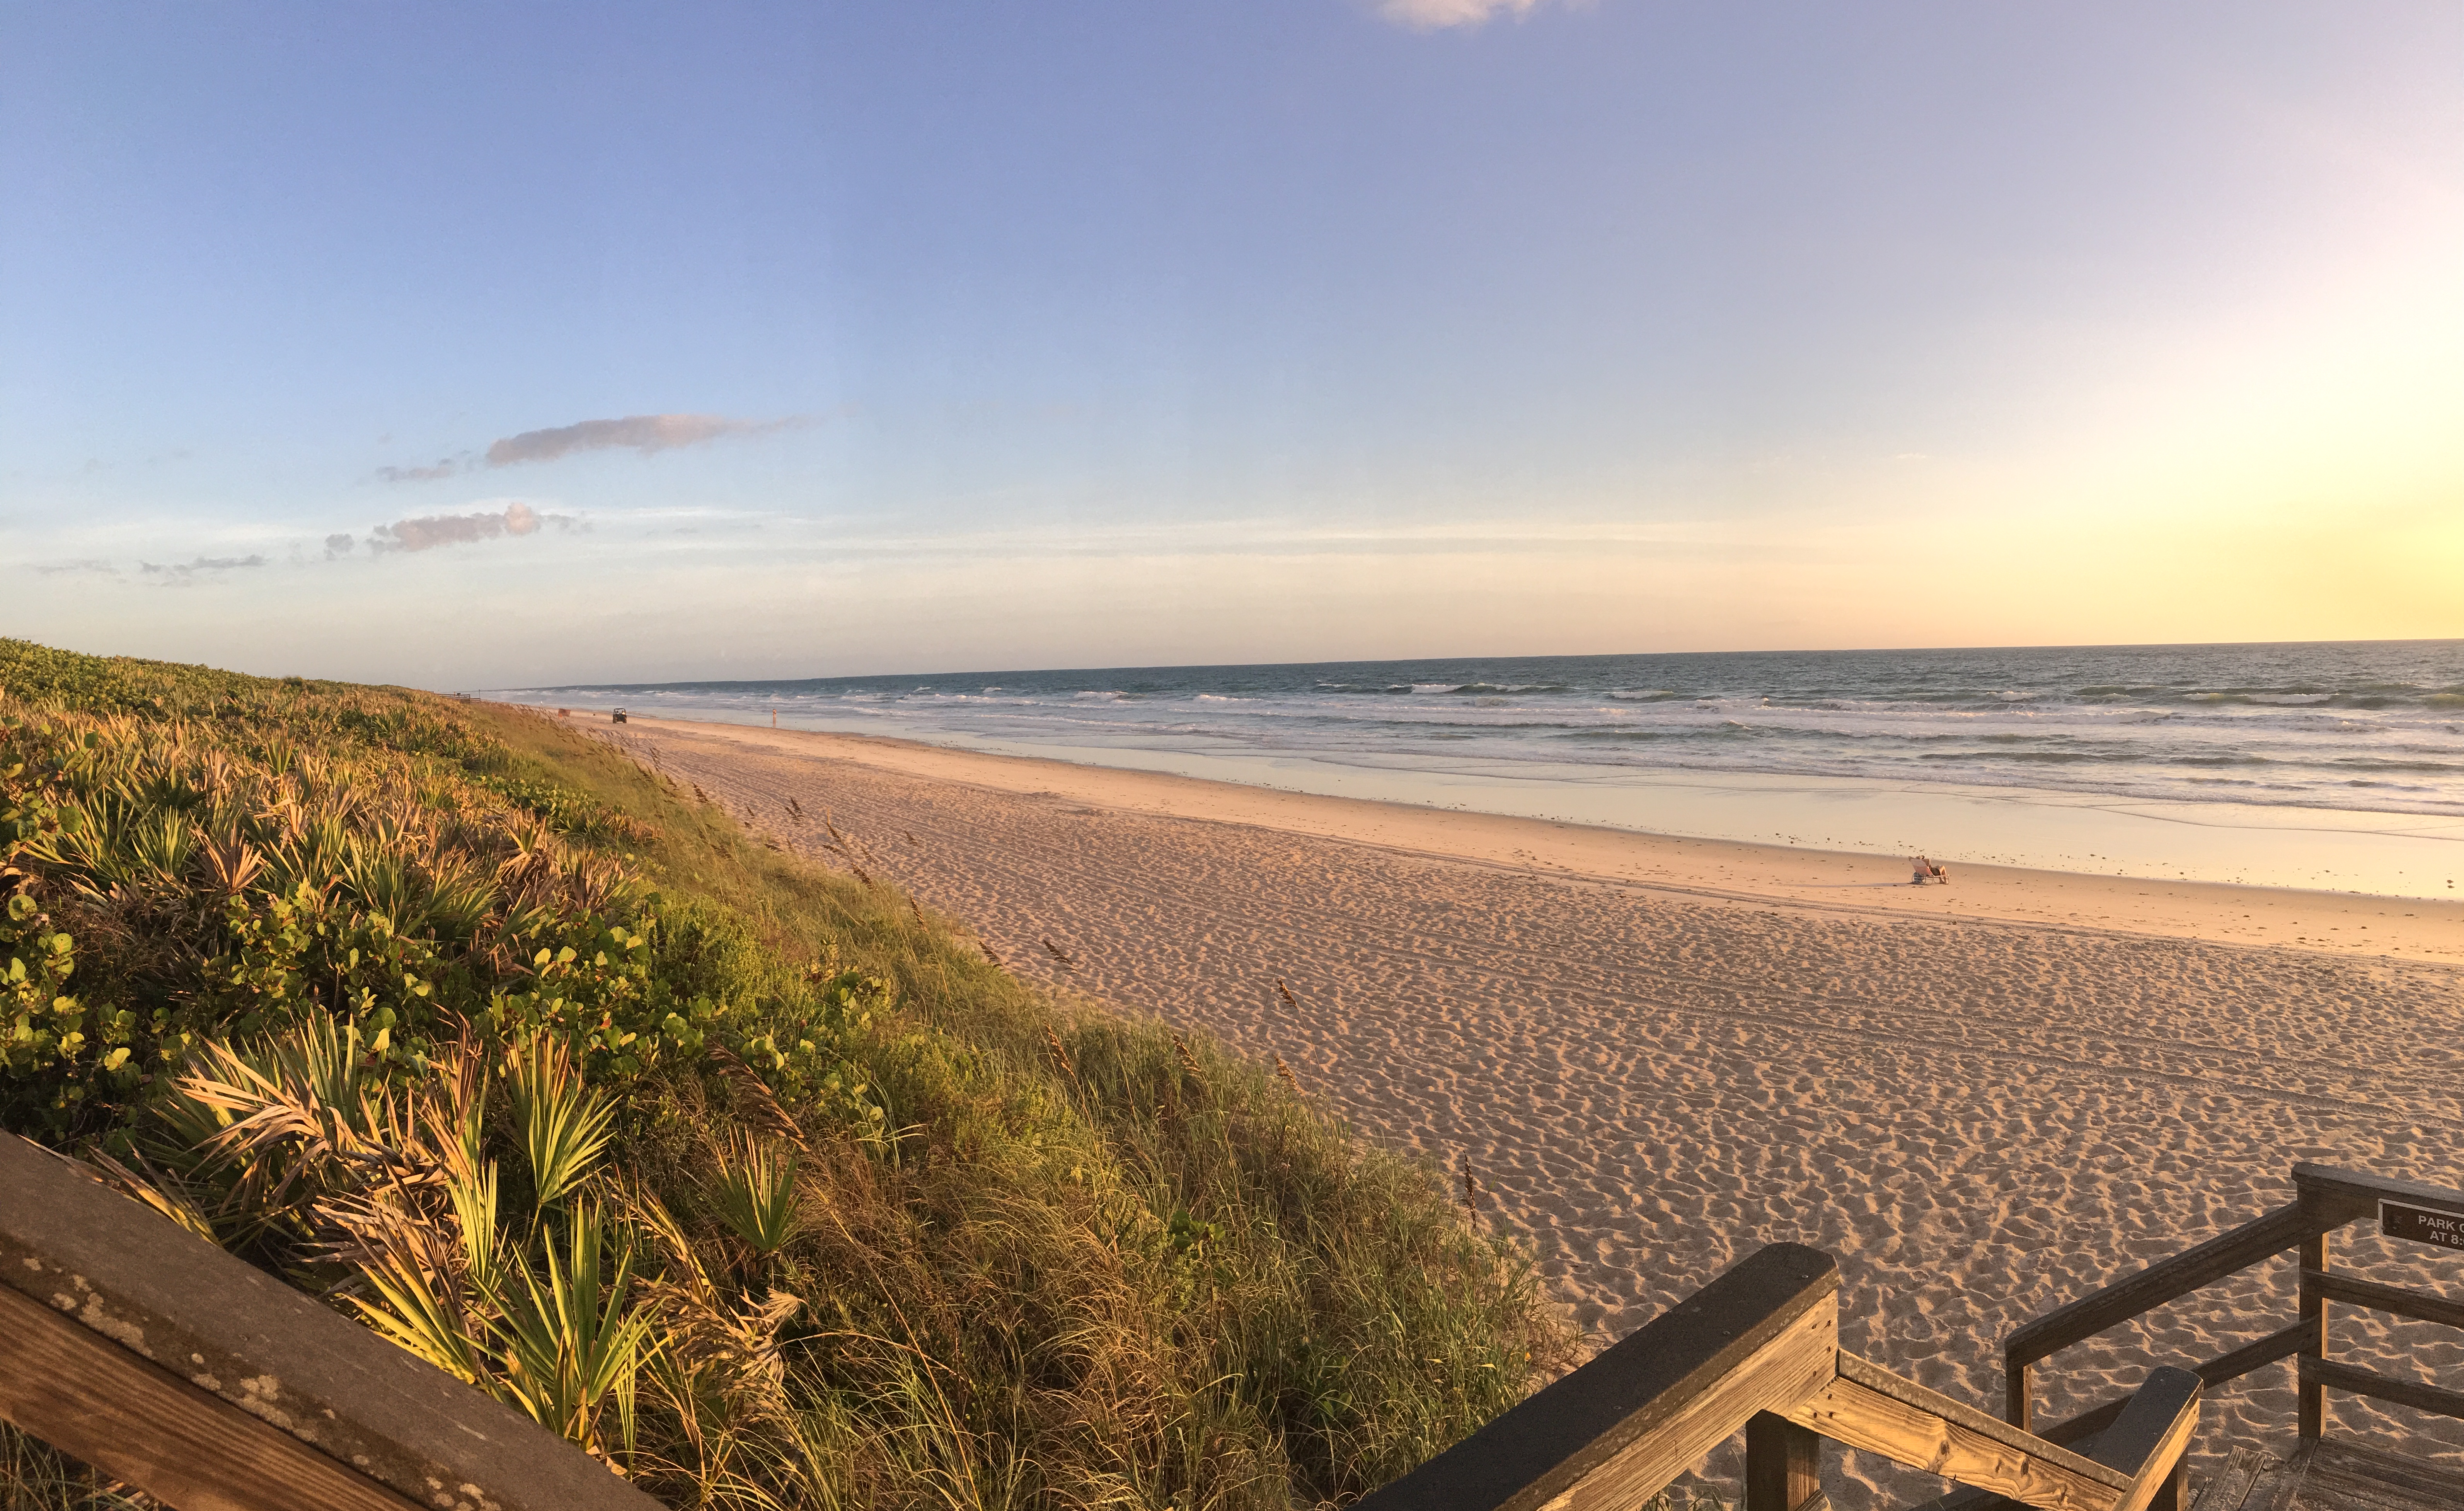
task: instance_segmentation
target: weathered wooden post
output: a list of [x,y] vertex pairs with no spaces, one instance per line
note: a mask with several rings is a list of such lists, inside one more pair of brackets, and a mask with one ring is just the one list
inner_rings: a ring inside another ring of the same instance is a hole
[[1824,1501],[1819,1481],[1819,1435],[1775,1413],[1765,1412],[1750,1417],[1746,1428],[1747,1451],[1745,1511],[1805,1511]]
[[[2327,1352],[2329,1328],[2325,1296],[2305,1280],[2300,1288],[2300,1316],[2302,1320],[2302,1357],[2324,1361]],[[2324,1414],[2323,1387],[2317,1379],[2305,1376],[2299,1379],[2299,1434],[2302,1442],[2315,1442],[2323,1435]],[[2331,1234],[2322,1231],[2306,1237],[2300,1247],[2300,1265],[2304,1272],[2325,1272],[2331,1251]]]

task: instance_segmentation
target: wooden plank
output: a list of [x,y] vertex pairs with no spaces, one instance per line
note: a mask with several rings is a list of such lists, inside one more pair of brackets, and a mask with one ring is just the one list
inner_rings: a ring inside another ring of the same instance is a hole
[[2115,1511],[2146,1511],[2163,1499],[2178,1511],[2182,1483],[2176,1470],[2198,1421],[2202,1384],[2196,1374],[2177,1368],[2160,1367],[2151,1370],[2112,1425],[2100,1433],[2087,1456],[2097,1462],[2133,1477]]
[[1783,1409],[1829,1381],[1836,1367],[1838,1271],[1830,1256],[1801,1245],[1774,1244],[1761,1249],[1617,1344],[1417,1469],[1357,1503],[1361,1511],[1607,1511],[1641,1503],[1759,1412]]
[[2192,1511],[2243,1511],[2252,1491],[2263,1478],[2282,1467],[2282,1461],[2262,1451],[2246,1447],[2237,1447],[2231,1451],[2226,1465],[2209,1480],[2192,1507]]
[[[1906,1405],[1939,1416],[1949,1424],[2019,1452],[2041,1454],[2093,1476],[2097,1465],[2085,1456],[2063,1450],[1950,1396],[1933,1391],[1872,1362],[1842,1351],[1838,1367],[1841,1377]],[[2110,1471],[2107,1477],[2114,1489],[2127,1484],[2128,1473]]]
[[2132,1485],[2132,1477],[2049,1443],[1964,1404],[1844,1353],[1839,1357],[1839,1375],[1830,1386],[1783,1414],[1825,1437],[2048,1511],[2114,1511]]
[[2301,1489],[2301,1502],[2312,1508],[2342,1506],[2376,1511],[2390,1505],[2409,1507],[2464,1507],[2464,1472],[2357,1441],[2337,1438],[2321,1441],[2307,1457]]
[[0,1287],[0,1414],[25,1431],[183,1511],[424,1511],[417,1503],[41,1303],[7,1287]]
[[2300,1202],[2280,1208],[2034,1320],[2013,1332],[2004,1345],[2007,1375],[2044,1357],[2297,1245],[2319,1227]]
[[2464,1215],[2464,1191],[2366,1172],[2306,1163],[2294,1166],[2293,1176],[2301,1199],[2315,1208],[2321,1216],[2337,1216],[2334,1224],[2377,1215],[2377,1202],[2386,1199]]
[[2300,1279],[2305,1294],[2313,1292],[2327,1300],[2386,1311],[2399,1316],[2464,1329],[2464,1302],[2338,1273],[2305,1269]]
[[[2116,1505],[2127,1511],[2178,1511],[2185,1481],[2179,1472],[2183,1452],[2196,1427],[2201,1383],[2193,1372],[2167,1367],[2153,1370],[2135,1394],[2089,1415],[2102,1417],[2081,1457],[2128,1478],[2130,1483]],[[1968,1487],[1928,1501],[1915,1511],[2011,1511],[2018,1503],[2006,1494]]]
[[2316,1359],[2304,1355],[2298,1366],[2303,1386],[2329,1387],[2397,1403],[2429,1412],[2464,1419],[2464,1393],[2422,1383],[2392,1378],[2359,1367]]
[[1819,1494],[1819,1438],[1814,1434],[1771,1412],[1757,1412],[1747,1424],[1747,1457],[1744,1511],[1798,1511]]
[[[138,1203],[101,1186],[83,1168],[14,1136],[0,1134],[0,1291],[73,1321],[91,1337],[156,1367],[434,1511],[654,1511],[658,1503],[562,1438]],[[30,1391],[77,1398],[78,1379],[55,1370],[11,1370],[13,1399]],[[211,1445],[160,1438],[143,1451],[207,1461]],[[15,1410],[47,1412],[39,1399]]]

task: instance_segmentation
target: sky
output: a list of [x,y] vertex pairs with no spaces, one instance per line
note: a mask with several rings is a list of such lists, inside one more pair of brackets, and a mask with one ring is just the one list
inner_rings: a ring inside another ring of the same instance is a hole
[[1660,3],[1656,0],[1081,0],[1069,5],[60,5],[0,0],[0,633],[82,649],[432,688],[1478,654],[2464,637],[2464,7],[2435,3]]

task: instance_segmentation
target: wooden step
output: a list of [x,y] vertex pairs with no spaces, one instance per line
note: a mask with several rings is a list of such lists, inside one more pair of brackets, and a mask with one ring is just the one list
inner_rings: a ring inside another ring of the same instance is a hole
[[2248,1447],[2233,1451],[2226,1467],[2205,1485],[2190,1511],[2456,1511],[2464,1506],[2464,1469],[2431,1463],[2365,1443],[2328,1438],[2286,1460]]

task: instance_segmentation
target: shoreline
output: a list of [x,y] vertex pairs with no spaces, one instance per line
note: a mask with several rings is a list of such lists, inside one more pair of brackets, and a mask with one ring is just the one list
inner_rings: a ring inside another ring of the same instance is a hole
[[[2306,800],[2257,800],[2222,777],[2147,783],[2029,785],[2025,780],[1980,781],[1947,772],[1929,781],[1903,769],[1815,771],[1724,762],[1658,764],[1576,760],[1528,750],[1512,757],[1472,742],[1444,750],[1424,740],[1386,746],[1331,744],[1258,730],[1240,739],[1204,724],[1116,725],[1102,717],[1065,719],[1045,734],[925,712],[911,718],[876,711],[755,708],[715,695],[646,690],[635,716],[704,724],[799,732],[913,741],[945,749],[1120,770],[1177,775],[1249,787],[1503,815],[1650,834],[1863,854],[1932,853],[1938,860],[2066,873],[2449,901],[2464,900],[2464,811],[2350,805],[2357,790],[2384,784],[2360,777],[2301,795]],[[527,706],[605,714],[622,693],[501,693]]]
[[1954,863],[1948,886],[1913,887],[1907,857],[1685,836],[1370,799],[1339,797],[1033,756],[977,752],[896,737],[635,715],[627,728],[664,729],[1019,796],[1041,795],[1129,813],[1244,825],[1506,871],[1736,904],[1780,904],[1804,910],[1954,922],[1979,921],[2195,939],[2221,944],[2417,961],[2464,963],[2464,902],[2199,881],[2168,881],[1969,862]]

